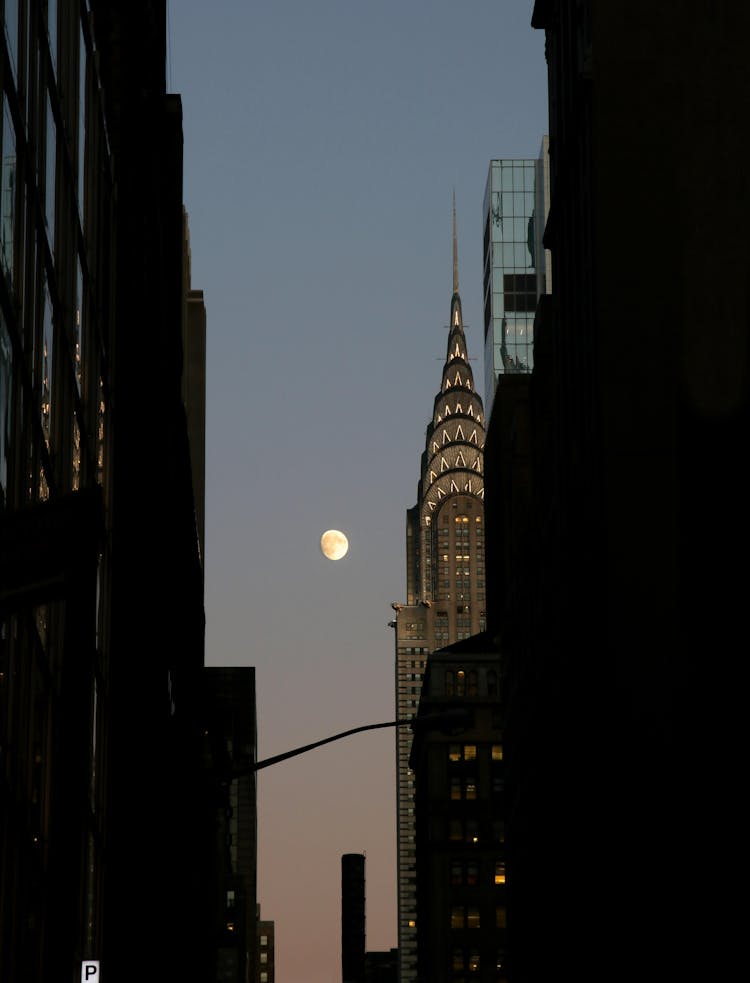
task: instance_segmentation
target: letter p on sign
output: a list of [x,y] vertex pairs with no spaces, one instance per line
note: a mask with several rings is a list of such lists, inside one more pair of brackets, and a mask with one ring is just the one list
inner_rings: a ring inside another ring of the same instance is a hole
[[82,963],[81,979],[81,983],[100,983],[99,962],[98,960],[87,960]]

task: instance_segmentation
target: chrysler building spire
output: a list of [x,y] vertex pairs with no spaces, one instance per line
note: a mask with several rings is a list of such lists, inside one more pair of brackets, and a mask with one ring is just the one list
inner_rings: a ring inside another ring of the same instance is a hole
[[458,265],[457,236],[456,225],[456,214],[455,191],[453,189],[453,293],[457,294],[459,290]]

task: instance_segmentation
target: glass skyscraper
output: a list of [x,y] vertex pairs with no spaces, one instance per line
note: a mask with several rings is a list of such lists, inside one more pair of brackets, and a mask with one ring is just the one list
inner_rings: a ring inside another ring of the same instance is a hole
[[550,290],[548,262],[542,239],[548,208],[548,142],[545,136],[538,159],[499,159],[491,161],[485,192],[483,209],[484,229],[484,331],[485,409],[489,419],[498,378],[504,374],[530,373],[533,368],[533,325],[538,296]]

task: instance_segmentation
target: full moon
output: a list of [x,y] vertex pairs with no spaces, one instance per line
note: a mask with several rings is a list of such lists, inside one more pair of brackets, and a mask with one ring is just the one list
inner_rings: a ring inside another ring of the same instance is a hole
[[320,545],[323,555],[332,560],[337,560],[343,557],[347,553],[349,544],[346,536],[339,530],[332,529],[325,532],[322,536],[320,541]]

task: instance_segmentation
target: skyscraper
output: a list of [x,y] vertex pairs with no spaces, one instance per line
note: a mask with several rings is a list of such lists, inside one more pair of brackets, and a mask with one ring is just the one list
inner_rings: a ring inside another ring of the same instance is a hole
[[[489,551],[504,576],[488,580],[489,631],[499,637],[507,812],[508,964],[512,983],[574,975],[578,983],[726,979],[743,956],[746,920],[726,884],[736,876],[745,850],[746,693],[739,681],[738,640],[747,634],[747,558],[750,545],[750,480],[745,453],[750,435],[750,380],[747,330],[750,319],[747,152],[736,136],[746,125],[750,69],[747,53],[750,8],[723,0],[707,5],[639,0],[535,0],[531,25],[545,33],[550,117],[551,205],[544,238],[553,258],[553,289],[538,304],[526,430],[530,437],[518,481],[508,477],[511,441],[501,437],[517,420],[492,414],[485,457]],[[505,515],[523,506],[527,517],[521,537],[505,536]],[[691,862],[697,844],[701,860],[698,878]],[[512,493],[525,489],[525,507]]]
[[544,137],[538,159],[497,159],[490,162],[483,204],[483,251],[485,408],[489,420],[498,379],[502,375],[531,373],[534,362],[534,318],[538,296],[550,291],[551,269],[549,252],[544,250],[542,239],[549,203],[549,164],[548,139]]
[[418,979],[424,983],[457,983],[468,978],[475,983],[507,983],[506,958],[506,910],[504,768],[500,712],[498,652],[485,631],[430,654],[425,674],[419,708],[420,717],[460,708],[467,710],[467,723],[454,729],[416,729],[410,759],[415,781],[418,923]]
[[[185,235],[182,193],[182,110],[180,97],[166,91],[166,5],[163,0],[91,0],[80,4],[10,0],[0,4],[0,103],[0,812],[0,978],[6,983],[79,978],[81,959],[100,959],[110,983],[133,979],[140,974],[143,950],[150,953],[149,972],[165,978],[204,978],[213,945],[203,889],[216,842],[206,832],[207,796],[199,794],[204,774],[194,705],[187,699],[190,676],[202,670],[204,655],[203,577],[197,519],[202,513],[203,478],[201,442],[200,345],[192,351],[190,378],[184,375]],[[137,945],[133,929],[133,898],[138,898]]]
[[[455,197],[453,204],[453,288],[446,356],[439,390],[434,400],[433,415],[427,427],[416,505],[406,512],[407,603],[395,603],[396,667],[396,708],[399,719],[416,714],[425,663],[430,652],[481,631],[485,626],[484,465],[485,419],[482,399],[475,389],[466,346],[459,289]],[[412,735],[404,728],[396,728],[399,983],[416,980],[416,878],[413,774],[408,766]]]

